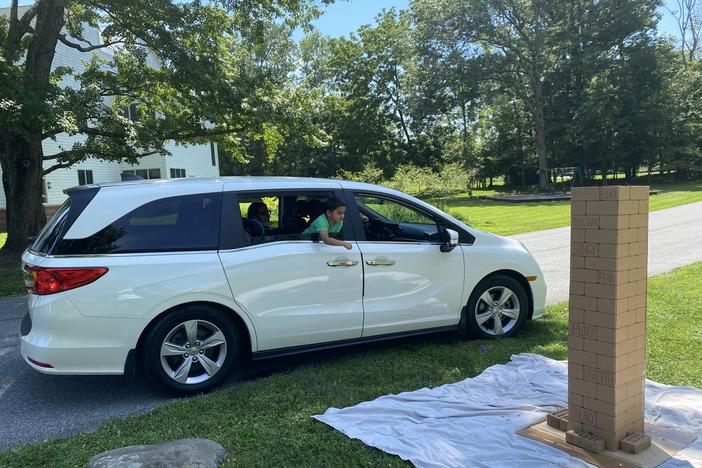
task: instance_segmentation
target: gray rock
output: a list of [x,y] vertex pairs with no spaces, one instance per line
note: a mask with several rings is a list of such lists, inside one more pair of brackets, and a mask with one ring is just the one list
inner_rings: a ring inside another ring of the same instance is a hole
[[132,446],[113,450],[94,456],[89,463],[88,468],[216,468],[224,457],[226,450],[220,445],[208,439],[191,438],[174,441],[158,445],[146,445]]

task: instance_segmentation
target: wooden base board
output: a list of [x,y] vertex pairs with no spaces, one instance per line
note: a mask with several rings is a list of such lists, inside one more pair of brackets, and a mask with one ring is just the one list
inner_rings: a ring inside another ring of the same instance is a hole
[[545,420],[518,432],[523,436],[549,445],[593,465],[605,468],[649,468],[656,467],[672,457],[696,439],[694,435],[654,424],[646,424],[645,433],[652,437],[651,447],[638,454],[627,453],[620,450],[614,451],[606,450],[597,454],[567,443],[564,438],[566,433],[547,425]]

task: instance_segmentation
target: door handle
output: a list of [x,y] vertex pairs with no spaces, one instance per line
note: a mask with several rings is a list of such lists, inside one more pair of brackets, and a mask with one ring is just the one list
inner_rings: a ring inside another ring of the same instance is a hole
[[370,266],[390,266],[395,264],[396,262],[392,260],[382,257],[374,259],[365,261],[367,262],[365,263]]
[[351,260],[346,258],[344,259],[337,259],[330,261],[326,262],[327,265],[331,267],[338,267],[343,266],[348,267],[357,265],[360,262],[353,260]]

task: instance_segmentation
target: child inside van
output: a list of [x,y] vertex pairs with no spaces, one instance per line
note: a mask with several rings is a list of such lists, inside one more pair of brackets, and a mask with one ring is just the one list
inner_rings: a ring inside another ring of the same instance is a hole
[[345,215],[346,205],[339,199],[332,197],[326,202],[326,211],[314,220],[309,227],[302,232],[301,239],[310,239],[314,233],[318,233],[322,241],[327,245],[342,246],[349,250],[353,249],[351,243],[336,239],[328,235],[341,232]]

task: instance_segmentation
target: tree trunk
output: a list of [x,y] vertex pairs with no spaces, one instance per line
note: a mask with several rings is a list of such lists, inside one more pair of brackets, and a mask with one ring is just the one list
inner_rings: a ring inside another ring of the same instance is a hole
[[[12,128],[0,126],[0,165],[2,169],[3,188],[6,196],[7,238],[6,244],[0,252],[0,261],[7,262],[18,261],[17,254],[22,252],[27,246],[27,237],[38,233],[45,221],[41,198],[42,192],[43,159],[42,140],[43,127],[51,110],[37,106],[36,111],[24,115],[22,123]],[[36,3],[37,14],[25,57],[23,82],[24,88],[22,98],[30,100],[35,103],[46,103],[52,88],[49,79],[59,34],[64,24],[64,14],[65,0],[41,0]]]
[[536,141],[536,146],[538,157],[539,185],[540,189],[544,189],[548,183],[547,170],[548,172],[548,163],[546,151],[545,130],[544,108],[543,83],[536,77],[533,81],[534,102],[532,108]]
[[42,158],[41,137],[35,138],[31,141],[12,135],[8,137],[4,131],[0,131],[3,135],[0,139],[5,143],[0,150],[0,161],[2,165],[2,179],[6,200],[7,240],[0,254],[5,263],[14,261],[19,262],[18,256],[28,245],[27,237],[37,234],[46,221],[42,203]]

